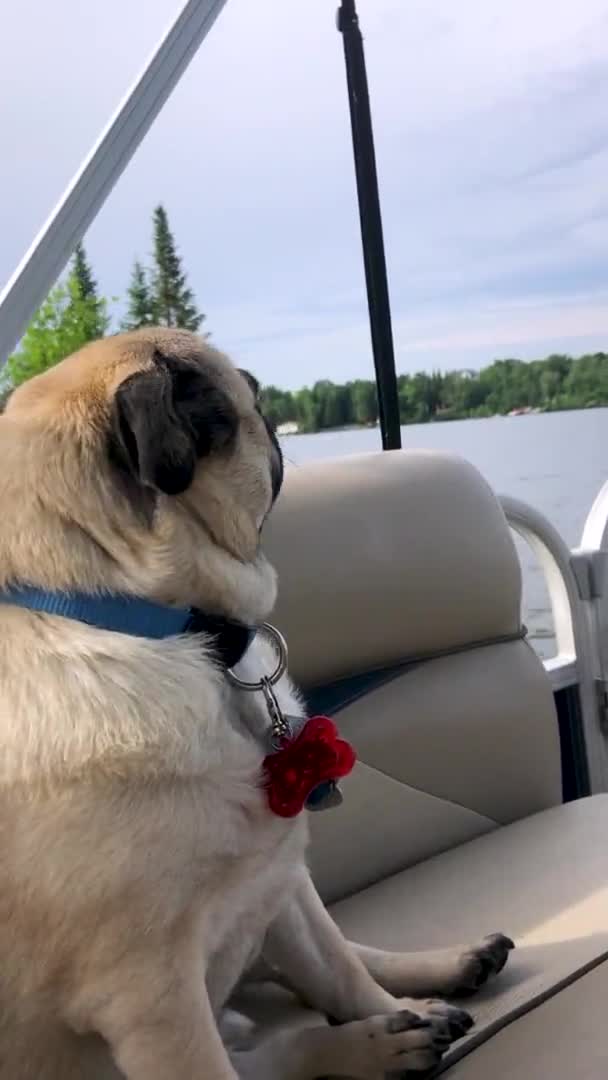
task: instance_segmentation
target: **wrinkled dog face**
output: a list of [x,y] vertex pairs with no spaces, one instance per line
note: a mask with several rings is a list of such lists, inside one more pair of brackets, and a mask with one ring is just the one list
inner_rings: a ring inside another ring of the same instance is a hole
[[131,373],[116,387],[111,405],[108,435],[108,454],[117,471],[146,495],[177,496],[206,527],[213,539],[237,557],[248,558],[257,545],[257,535],[281,488],[284,464],[278,441],[258,407],[258,382],[194,336],[168,332],[167,340],[159,342],[157,334],[145,367]]
[[128,375],[116,388],[112,402],[108,446],[111,461],[142,488],[171,496],[183,495],[195,485],[198,472],[204,486],[213,470],[224,478],[226,488],[242,486],[245,503],[258,503],[249,507],[260,524],[279,493],[283,477],[283,460],[277,438],[258,408],[258,383],[249,373],[232,367],[227,360],[191,335],[188,349],[173,351],[155,347],[145,368]]
[[36,459],[35,480],[46,503],[53,502],[64,517],[67,508],[70,517],[105,547],[113,520],[121,533],[137,531],[138,543],[150,544],[162,537],[179,551],[208,541],[242,563],[257,558],[260,529],[279,492],[283,477],[281,448],[258,407],[256,381],[196,335],[179,329],[149,328],[97,341],[18,389],[9,400],[4,421],[24,438]]

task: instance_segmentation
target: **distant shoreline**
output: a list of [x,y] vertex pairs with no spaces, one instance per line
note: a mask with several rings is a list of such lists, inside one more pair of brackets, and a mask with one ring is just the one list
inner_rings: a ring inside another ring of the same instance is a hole
[[[608,408],[607,404],[598,402],[592,404],[575,406],[571,405],[549,408],[538,407],[534,408],[527,407],[511,410],[507,413],[495,413],[487,415],[470,414],[442,416],[437,414],[422,420],[407,420],[400,423],[401,427],[425,426],[432,424],[443,424],[471,420],[499,420],[518,419],[525,417],[571,412],[581,412]],[[281,431],[282,424],[277,427],[276,432],[281,438],[300,436],[337,433],[379,428],[379,420],[374,423],[351,423],[329,427],[323,427],[312,430],[298,430]]]
[[[608,353],[599,352],[574,358],[565,354],[553,354],[541,360],[526,362],[513,358],[497,360],[481,370],[437,371],[396,375],[396,389],[400,423],[406,425],[438,421],[583,409],[608,405]],[[375,381],[359,379],[340,384],[325,378],[299,390],[292,391],[269,385],[263,386],[260,393],[260,404],[265,415],[275,428],[285,434],[309,433],[372,425],[378,421],[379,411]]]

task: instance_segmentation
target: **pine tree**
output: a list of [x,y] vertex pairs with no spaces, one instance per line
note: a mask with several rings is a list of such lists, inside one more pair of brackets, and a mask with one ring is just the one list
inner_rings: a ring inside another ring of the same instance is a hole
[[152,280],[152,308],[155,322],[160,325],[179,327],[197,332],[205,317],[198,311],[192,290],[187,286],[187,279],[181,264],[181,259],[177,252],[175,241],[169,226],[167,214],[163,206],[159,205],[155,210],[153,216],[154,248],[155,267]]
[[84,300],[92,298],[97,300],[98,294],[97,283],[94,277],[84,249],[83,245],[80,241],[74,250],[72,269],[72,274],[75,282],[77,283],[80,297]]
[[145,268],[137,259],[133,266],[131,281],[127,291],[128,295],[127,317],[122,321],[122,330],[132,330],[140,327],[153,325],[155,321],[154,314],[154,303]]
[[65,319],[74,323],[74,332],[84,343],[104,336],[109,326],[106,301],[98,296],[98,287],[83,246],[81,242],[76,247],[66,285],[69,296],[69,303],[64,315]]

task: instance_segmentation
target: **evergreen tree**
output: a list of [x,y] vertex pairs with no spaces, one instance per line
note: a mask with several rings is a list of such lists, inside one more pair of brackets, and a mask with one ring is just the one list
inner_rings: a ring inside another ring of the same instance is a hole
[[137,259],[133,266],[131,281],[127,291],[128,295],[127,317],[122,321],[122,329],[127,330],[136,329],[140,327],[153,325],[155,321],[154,314],[154,303],[145,269]]
[[75,283],[77,284],[80,297],[84,300],[91,299],[97,299],[98,295],[97,283],[94,277],[84,249],[83,244],[79,242],[74,252],[72,268],[72,273]]
[[194,331],[198,330],[205,317],[197,309],[192,290],[187,285],[187,279],[181,264],[181,259],[177,251],[175,241],[169,226],[167,214],[163,206],[159,205],[155,210],[153,216],[154,248],[155,267],[152,280],[152,309],[155,323],[166,326],[174,326]]
[[74,335],[78,338],[82,338],[81,344],[104,336],[109,326],[106,301],[99,297],[97,284],[81,242],[76,247],[66,285],[70,300],[63,317],[68,321],[72,321],[74,325]]

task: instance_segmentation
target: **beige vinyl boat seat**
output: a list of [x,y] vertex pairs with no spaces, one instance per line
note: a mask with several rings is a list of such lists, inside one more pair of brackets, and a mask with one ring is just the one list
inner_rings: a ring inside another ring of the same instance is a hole
[[311,865],[318,886],[347,937],[384,948],[414,950],[475,941],[491,931],[502,930],[517,940],[506,971],[469,1002],[477,1027],[448,1054],[442,1067],[453,1080],[599,1078],[608,1075],[608,801],[606,794],[563,804],[559,728],[551,686],[521,627],[521,571],[510,531],[495,495],[472,466],[453,456],[424,451],[376,454],[288,469],[285,489],[269,525],[264,547],[280,573],[280,594],[274,620],[288,638],[291,672],[314,708],[333,713],[360,756],[354,774],[343,784],[344,806],[312,815]]

